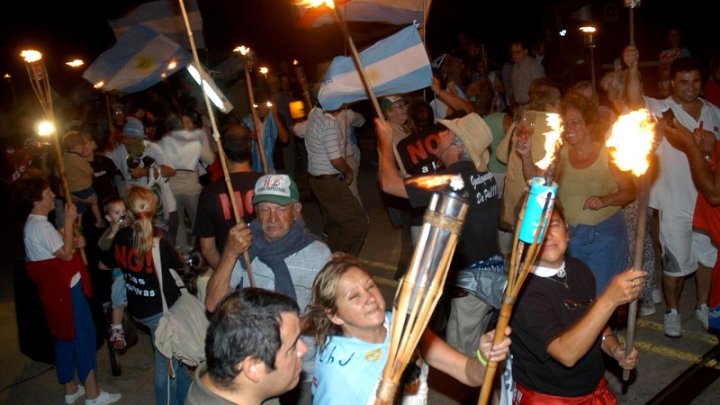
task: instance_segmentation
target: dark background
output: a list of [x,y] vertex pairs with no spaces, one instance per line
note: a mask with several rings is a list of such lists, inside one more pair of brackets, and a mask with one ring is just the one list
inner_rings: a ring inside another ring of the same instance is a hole
[[[548,52],[563,68],[562,80],[569,81],[589,78],[589,54],[577,27],[590,23],[598,27],[595,42],[594,54],[599,78],[604,66],[608,67],[629,41],[629,13],[622,0],[587,1],[435,0],[432,5],[426,36],[426,42],[431,58],[453,49],[458,31],[464,31],[483,42],[490,59],[499,63],[506,61],[509,40],[516,38],[531,40],[544,37],[548,44]],[[0,108],[8,109],[11,105],[13,86],[17,97],[31,96],[23,63],[19,55],[21,49],[34,48],[42,51],[54,88],[63,96],[82,81],[81,71],[72,71],[63,64],[73,57],[82,57],[88,65],[103,51],[113,46],[115,38],[105,19],[119,17],[143,1],[131,0],[104,0],[44,1],[6,2],[4,14],[0,18],[0,74],[9,73],[13,78],[0,84]],[[346,52],[340,29],[334,24],[312,29],[298,29],[294,23],[295,8],[290,0],[198,0],[204,23],[204,32],[207,49],[201,52],[201,58],[209,67],[230,56],[232,48],[240,44],[248,45],[256,51],[261,62],[276,68],[281,61],[302,60],[310,81],[323,73],[314,66]],[[684,34],[684,42],[696,56],[706,57],[718,41],[717,19],[710,8],[714,2],[696,0],[670,1],[646,0],[635,11],[636,40],[643,60],[656,60],[660,50],[666,47],[665,34],[670,26],[680,27]],[[351,24],[351,31],[359,49],[393,32],[398,28],[380,24]],[[588,6],[584,15],[589,21],[572,18],[584,6]],[[568,29],[565,38],[557,35],[560,28]]]

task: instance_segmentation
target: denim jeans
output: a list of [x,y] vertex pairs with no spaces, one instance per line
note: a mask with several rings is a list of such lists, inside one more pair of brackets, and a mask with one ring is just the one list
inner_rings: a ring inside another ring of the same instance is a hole
[[168,373],[168,362],[164,356],[158,351],[154,344],[155,338],[155,332],[163,313],[160,312],[152,316],[136,320],[150,329],[155,362],[154,382],[156,405],[184,405],[188,390],[191,383],[191,379],[185,366],[175,358],[172,359],[172,366],[175,373],[175,379],[171,379]]
[[622,212],[619,212],[595,226],[585,225],[570,226],[570,240],[568,252],[569,255],[580,260],[590,268],[596,280],[596,296],[602,294],[613,277],[617,274],[625,270],[628,264],[627,259],[628,238],[626,224]]

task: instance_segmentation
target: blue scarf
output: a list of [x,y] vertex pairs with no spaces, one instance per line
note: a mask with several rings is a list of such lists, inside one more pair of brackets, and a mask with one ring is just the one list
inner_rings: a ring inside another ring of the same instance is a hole
[[[317,237],[307,230],[302,219],[294,221],[289,232],[281,238],[272,242],[268,241],[263,237],[263,233],[258,219],[254,219],[249,226],[254,237],[252,245],[248,251],[251,263],[256,257],[261,261],[267,265],[273,272],[275,279],[275,291],[286,295],[297,300],[293,282],[290,272],[285,262],[286,258],[303,249],[317,240]],[[241,261],[243,268],[245,268],[245,263]]]

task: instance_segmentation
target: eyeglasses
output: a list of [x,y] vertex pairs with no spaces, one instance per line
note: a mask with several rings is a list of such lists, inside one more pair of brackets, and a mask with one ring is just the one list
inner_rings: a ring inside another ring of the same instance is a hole
[[580,301],[576,301],[568,299],[563,299],[563,306],[567,309],[572,310],[583,309],[588,307],[592,305],[594,301],[593,299],[586,300]]

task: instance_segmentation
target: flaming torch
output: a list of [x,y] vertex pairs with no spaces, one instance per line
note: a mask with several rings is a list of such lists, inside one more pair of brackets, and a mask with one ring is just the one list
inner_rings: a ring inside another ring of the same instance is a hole
[[[213,138],[216,144],[228,191],[228,193],[236,222],[240,222],[242,218],[237,204],[224,150],[220,139],[220,135],[210,100],[207,93],[204,89],[203,81],[201,81],[202,92],[210,119],[213,133]],[[194,39],[194,36],[183,0],[178,0],[185,27],[191,47],[195,63],[198,69],[202,69]],[[248,251],[243,254],[250,286],[255,286],[254,278],[251,268],[251,263]],[[265,169],[264,155],[261,142],[259,142],[263,166]],[[247,75],[247,64],[245,64],[246,73]],[[256,129],[258,127],[256,120]],[[100,87],[103,85],[101,81]]]
[[421,188],[435,191],[424,216],[424,225],[408,271],[402,282],[394,304],[388,358],[376,394],[375,405],[392,405],[402,375],[425,329],[443,290],[449,267],[468,209],[468,194],[463,191],[464,183],[460,175],[435,175],[417,178],[409,181]]
[[[647,176],[643,176],[649,167],[647,156],[651,153],[653,141],[655,134],[655,125],[648,110],[640,109],[620,116],[612,128],[611,135],[606,144],[616,165],[623,171],[631,171],[638,179],[638,213],[633,268],[638,269],[642,268],[645,235],[647,222],[648,190]],[[626,356],[631,352],[634,339],[637,314],[637,299],[629,304],[625,345],[626,351]],[[630,370],[623,370],[623,380],[628,381],[630,374]]]
[[233,52],[240,53],[244,60],[244,68],[247,88],[251,109],[250,107],[257,138],[258,150],[260,157],[263,173],[267,174],[267,166],[263,142],[262,143],[261,123],[255,107],[256,106],[253,89],[252,82],[249,71],[252,60],[252,56],[251,49],[245,46],[240,46],[233,49]]
[[379,120],[384,124],[385,120],[378,101],[366,72],[362,63],[344,17],[340,11],[336,6],[334,0],[300,0],[298,4],[306,4],[310,7],[318,7],[323,6],[334,11],[334,14],[336,18],[350,49],[352,57],[363,84]]
[[[42,55],[39,51],[33,50],[23,50],[20,55],[25,61],[31,85],[45,115],[46,120],[39,126],[38,135],[42,137],[53,137],[54,142],[58,173],[62,185],[65,204],[69,206],[74,205],[71,196],[65,170],[63,155],[60,144],[60,140],[56,129],[52,99],[52,93],[48,74],[42,59]],[[85,253],[84,248],[80,248],[80,252],[84,263],[87,265],[87,259]],[[76,236],[81,235],[78,223],[75,223],[73,229]]]
[[[550,130],[545,133],[545,144],[546,156],[535,164],[544,171],[543,175],[530,180],[530,189],[525,199],[516,227],[508,274],[508,283],[504,293],[503,302],[496,327],[496,331],[504,331],[509,324],[514,304],[525,280],[533,267],[541,246],[553,209],[558,187],[554,180],[555,162],[559,148],[562,143],[561,138],[562,128],[560,116],[554,113],[547,113],[547,120]],[[478,404],[483,405],[487,404],[493,387],[493,382],[498,363],[489,360]],[[504,336],[500,333],[496,333],[493,345],[500,344]]]

